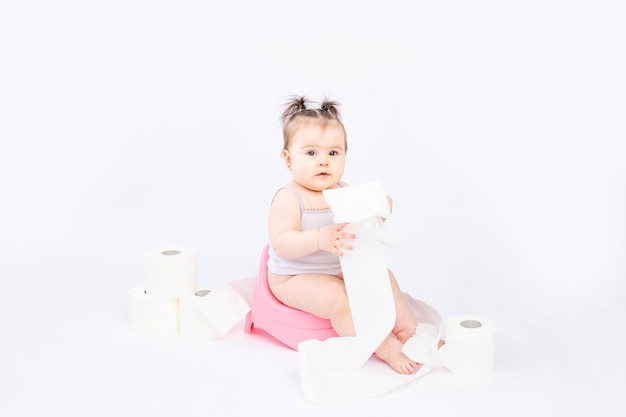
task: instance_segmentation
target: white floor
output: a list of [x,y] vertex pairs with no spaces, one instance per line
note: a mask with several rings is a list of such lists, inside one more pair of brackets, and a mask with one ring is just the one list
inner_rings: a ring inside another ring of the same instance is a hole
[[[284,347],[262,332],[244,334],[242,321],[220,341],[199,341],[182,338],[146,339],[131,335],[128,324],[126,295],[130,287],[143,284],[143,252],[128,243],[114,247],[112,237],[117,231],[102,231],[90,235],[71,234],[53,244],[45,241],[27,251],[8,247],[3,251],[2,312],[0,319],[3,334],[0,361],[1,416],[47,415],[52,416],[166,416],[249,415],[260,411],[286,415],[327,415],[413,413],[447,416],[553,416],[624,415],[626,404],[623,395],[625,362],[622,342],[617,335],[624,328],[625,308],[612,293],[600,298],[582,300],[576,309],[547,311],[539,309],[524,294],[503,304],[495,297],[481,295],[481,288],[465,295],[480,302],[471,313],[486,313],[498,323],[496,372],[487,378],[473,379],[457,376],[442,367],[379,398],[328,405],[313,405],[304,399],[300,388],[297,353]],[[233,284],[240,284],[254,275],[258,256],[253,252],[243,266],[251,272]],[[435,306],[445,316],[453,307],[448,301]],[[523,312],[513,307],[520,303],[529,306]],[[207,284],[209,277],[204,272],[199,281]]]
[[[287,2],[283,0],[229,2],[117,0],[102,2],[1,0],[0,15],[0,416],[121,416],[241,416],[272,412],[282,416],[426,415],[439,416],[625,416],[626,231],[625,18],[623,1],[437,2]],[[344,180],[351,184],[378,179],[395,201],[390,225],[402,245],[387,258],[404,291],[436,308],[444,316],[479,313],[498,322],[496,371],[487,379],[465,379],[440,368],[382,397],[328,406],[314,406],[302,398],[297,354],[262,334],[245,335],[241,322],[222,340],[206,343],[178,337],[164,340],[137,338],[129,331],[127,291],[144,283],[144,252],[166,244],[197,247],[201,285],[234,282],[254,276],[266,237],[267,208],[272,194],[290,178],[280,159],[282,140],[278,120],[284,101],[293,93],[319,100],[324,94],[341,102],[350,148]]]

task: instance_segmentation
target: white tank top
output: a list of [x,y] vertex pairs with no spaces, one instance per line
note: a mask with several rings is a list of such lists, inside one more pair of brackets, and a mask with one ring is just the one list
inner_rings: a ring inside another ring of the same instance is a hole
[[[309,255],[295,259],[284,258],[278,255],[270,244],[269,251],[268,270],[275,274],[284,275],[297,275],[307,273],[315,273],[336,275],[341,272],[339,257],[329,252],[320,250]],[[303,199],[297,191],[290,187],[283,187],[276,192],[285,188],[293,192],[296,196],[299,203],[301,214],[301,231],[319,228],[325,226],[334,224],[333,219],[334,215],[331,209],[317,210],[310,210],[304,209]]]

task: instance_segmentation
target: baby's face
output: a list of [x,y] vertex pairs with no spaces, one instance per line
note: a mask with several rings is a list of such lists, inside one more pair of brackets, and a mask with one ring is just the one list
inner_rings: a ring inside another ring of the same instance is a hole
[[343,130],[340,126],[330,125],[325,129],[316,124],[307,124],[296,131],[290,142],[289,148],[282,153],[287,165],[291,170],[294,180],[304,187],[315,191],[319,191],[336,187],[343,175],[345,164],[345,135]]

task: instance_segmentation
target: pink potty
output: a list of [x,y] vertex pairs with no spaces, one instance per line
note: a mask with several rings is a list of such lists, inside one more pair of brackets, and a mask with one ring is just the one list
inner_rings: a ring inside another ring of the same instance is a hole
[[244,329],[246,333],[250,334],[253,327],[262,329],[279,341],[296,351],[300,342],[311,339],[325,340],[330,337],[338,336],[331,325],[330,320],[321,318],[312,314],[286,306],[275,298],[269,287],[267,279],[267,265],[269,257],[269,245],[265,245],[261,256],[259,273],[256,283],[251,311],[247,314]]

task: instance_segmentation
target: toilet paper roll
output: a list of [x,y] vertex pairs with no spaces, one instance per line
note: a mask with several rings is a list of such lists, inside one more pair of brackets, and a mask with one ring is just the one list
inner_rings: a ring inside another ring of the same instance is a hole
[[197,289],[198,284],[197,263],[197,252],[194,248],[176,247],[164,248],[149,251],[146,255],[146,264],[147,269],[146,274],[146,290],[149,294],[170,297],[179,297],[193,294]]
[[495,370],[496,323],[487,317],[468,315],[451,316],[446,322],[446,344],[442,350],[445,356],[443,360],[446,367],[453,373],[469,377],[480,377],[489,375]]
[[223,336],[233,327],[246,316],[250,309],[245,299],[236,291],[227,284],[210,289],[204,289],[197,291],[191,295],[180,297],[180,334],[189,337],[209,339],[216,339]]
[[131,332],[136,335],[146,337],[165,337],[177,334],[179,326],[179,300],[176,298],[170,298],[149,294],[142,288],[133,288],[128,291],[129,303],[129,319]]

